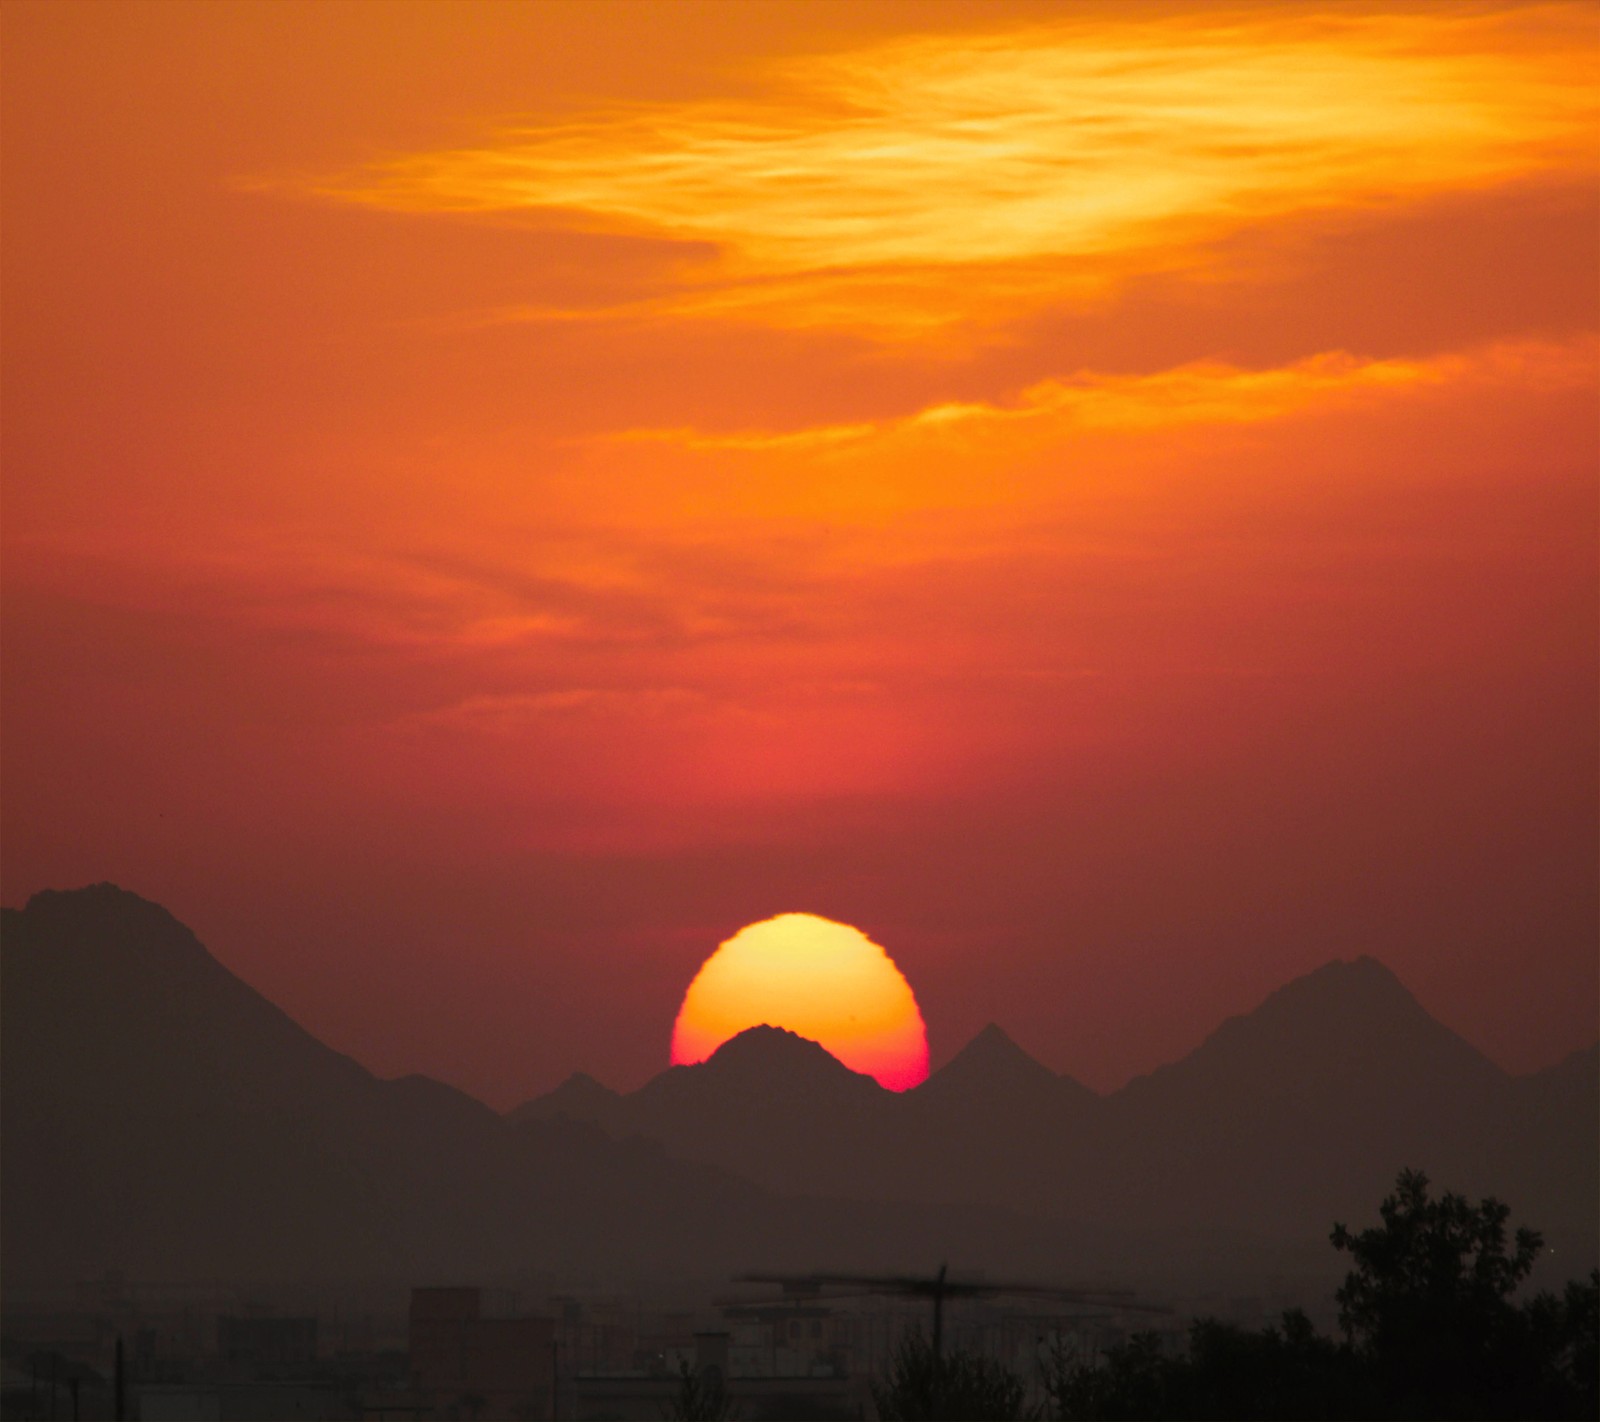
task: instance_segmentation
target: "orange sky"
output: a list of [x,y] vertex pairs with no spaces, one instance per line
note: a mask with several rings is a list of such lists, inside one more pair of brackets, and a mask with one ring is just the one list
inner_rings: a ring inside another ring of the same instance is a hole
[[1442,1018],[1513,1069],[1539,1067],[1597,1035],[1597,418],[1600,371],[1600,13],[1591,5],[1078,6],[985,4],[60,5],[15,0],[4,8],[4,899],[107,878],[166,903],[249,981],[379,1072],[428,1071],[504,1106],[580,1068],[629,1087],[665,1063],[673,1016],[700,959],[745,922],[799,910],[859,925],[894,956],[922,1003],[934,1066],[992,1017],[1048,1064],[1106,1088],[1189,1048],[1221,1018],[1331,956],[1376,953]]

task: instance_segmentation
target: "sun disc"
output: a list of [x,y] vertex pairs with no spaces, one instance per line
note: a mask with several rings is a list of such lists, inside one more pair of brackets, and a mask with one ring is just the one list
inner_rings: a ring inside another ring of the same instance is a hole
[[883,1087],[904,1090],[926,1079],[928,1056],[924,1023],[911,988],[888,954],[867,936],[851,926],[809,914],[787,913],[744,927],[709,956],[688,988],[673,1030],[672,1063],[689,1064],[704,1061],[726,1040],[758,1024],[780,1027],[817,1042],[848,1067],[874,1077]]

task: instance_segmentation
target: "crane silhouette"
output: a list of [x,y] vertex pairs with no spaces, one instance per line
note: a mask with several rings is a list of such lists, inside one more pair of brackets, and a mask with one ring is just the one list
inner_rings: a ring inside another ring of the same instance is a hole
[[946,1299],[1011,1295],[1153,1314],[1170,1314],[1173,1310],[1161,1305],[1139,1302],[1130,1290],[1087,1287],[1058,1287],[1034,1283],[950,1279],[947,1264],[942,1264],[933,1276],[878,1276],[820,1272],[805,1274],[750,1273],[739,1276],[739,1282],[772,1284],[817,1293],[824,1288],[847,1288],[854,1291],[930,1298],[932,1303],[932,1350],[936,1366],[942,1354],[943,1312]]

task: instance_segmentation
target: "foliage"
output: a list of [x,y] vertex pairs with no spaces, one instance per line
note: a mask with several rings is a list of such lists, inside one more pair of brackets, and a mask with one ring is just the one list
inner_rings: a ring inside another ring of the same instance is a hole
[[725,1390],[720,1370],[713,1368],[691,1370],[686,1361],[679,1364],[680,1378],[678,1389],[662,1416],[672,1422],[727,1422],[731,1415],[731,1405]]
[[1430,1199],[1426,1175],[1405,1170],[1380,1208],[1381,1226],[1355,1234],[1339,1223],[1331,1233],[1333,1247],[1350,1254],[1355,1266],[1336,1295],[1341,1326],[1386,1413],[1400,1417],[1465,1417],[1570,1416],[1577,1403],[1569,1367],[1582,1346],[1583,1306],[1580,1284],[1571,1313],[1547,1294],[1519,1306],[1513,1296],[1531,1270],[1543,1244],[1539,1232],[1521,1227],[1508,1239],[1509,1207],[1490,1197],[1475,1205],[1452,1192]]
[[1552,1399],[1549,1414],[1589,1418],[1600,1417],[1600,1270],[1592,1271],[1587,1280],[1569,1282],[1561,1299],[1544,1292],[1529,1302],[1525,1311],[1539,1395]]
[[1113,1346],[1096,1361],[1069,1359],[1059,1347],[1046,1374],[1046,1388],[1057,1414],[1064,1419],[1103,1419],[1120,1422],[1124,1419],[1174,1416],[1174,1400],[1170,1393],[1171,1371],[1169,1360],[1163,1356],[1159,1334],[1140,1332],[1123,1344]]
[[1255,1332],[1211,1319],[1197,1320],[1191,1327],[1186,1355],[1167,1357],[1155,1333],[1140,1334],[1109,1350],[1098,1363],[1069,1362],[1058,1352],[1047,1374],[1047,1387],[1059,1416],[1068,1419],[1126,1419],[1162,1417],[1259,1419],[1340,1418],[1359,1414],[1347,1350],[1317,1335],[1303,1312],[1285,1313],[1281,1329],[1271,1327]]
[[1330,1239],[1355,1265],[1337,1294],[1343,1341],[1321,1338],[1300,1311],[1284,1314],[1281,1326],[1256,1332],[1206,1319],[1192,1325],[1186,1355],[1168,1357],[1154,1334],[1138,1335],[1092,1362],[1072,1362],[1057,1354],[1046,1384],[1061,1418],[1551,1418],[1600,1416],[1600,1271],[1568,1286],[1562,1298],[1546,1293],[1520,1304],[1514,1297],[1542,1247],[1537,1231],[1508,1232],[1509,1209],[1491,1198],[1474,1205],[1452,1193],[1432,1200],[1424,1174],[1406,1170],[1380,1207],[1380,1226],[1356,1234],[1336,1224]]
[[1341,1327],[1349,1339],[1377,1355],[1404,1355],[1411,1367],[1446,1347],[1445,1362],[1458,1362],[1460,1354],[1481,1349],[1506,1322],[1511,1296],[1530,1271],[1543,1244],[1538,1231],[1517,1229],[1514,1252],[1507,1254],[1508,1207],[1490,1197],[1474,1207],[1463,1196],[1447,1193],[1437,1200],[1429,1199],[1427,1176],[1406,1170],[1380,1208],[1382,1226],[1353,1235],[1342,1223],[1334,1226],[1330,1240],[1337,1250],[1349,1252],[1356,1266],[1336,1294]]
[[959,1348],[946,1348],[936,1355],[930,1343],[917,1331],[906,1336],[895,1350],[887,1382],[872,1384],[872,1395],[879,1417],[886,1422],[942,1422],[946,1419],[969,1419],[973,1422],[1000,1422],[1038,1415],[1024,1409],[1025,1383],[997,1360]]
[[1283,1314],[1280,1328],[1269,1327],[1257,1332],[1206,1319],[1193,1324],[1185,1380],[1188,1397],[1188,1415],[1198,1418],[1264,1419],[1269,1418],[1325,1419],[1355,1416],[1362,1410],[1362,1385],[1352,1366],[1350,1349],[1318,1335],[1304,1312],[1294,1309]]

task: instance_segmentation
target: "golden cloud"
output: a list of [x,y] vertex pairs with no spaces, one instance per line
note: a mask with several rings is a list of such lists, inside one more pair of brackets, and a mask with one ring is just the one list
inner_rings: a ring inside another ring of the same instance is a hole
[[1015,434],[1030,443],[1052,443],[1077,430],[1151,430],[1188,425],[1260,423],[1345,401],[1362,401],[1451,385],[1485,384],[1518,388],[1577,389],[1591,385],[1600,369],[1600,341],[1588,335],[1564,342],[1505,342],[1478,350],[1417,358],[1362,359],[1342,351],[1325,352],[1278,368],[1246,369],[1208,360],[1150,374],[1122,375],[1088,372],[1036,382],[1010,402],[943,402],[894,419],[784,431],[707,431],[690,428],[645,429],[604,437],[610,441],[640,441],[673,444],[690,450],[744,452],[773,451],[847,457],[893,444],[978,437],[988,445],[999,435]]
[[1250,225],[1314,211],[1371,208],[1563,170],[1593,171],[1599,110],[1592,8],[1556,5],[1503,12],[1440,7],[1393,15],[1345,9],[1319,15],[1276,7],[1215,15],[1165,14],[1158,23],[1083,15],[1055,24],[986,35],[921,35],[856,50],[789,60],[763,69],[768,91],[755,99],[616,106],[538,126],[505,129],[478,146],[414,153],[308,187],[337,200],[408,212],[541,213],[590,229],[709,245],[716,253],[670,292],[612,312],[731,317],[784,326],[829,326],[905,338],[966,319],[993,320],[1086,296],[1131,273],[1195,265],[1205,244]]

